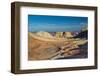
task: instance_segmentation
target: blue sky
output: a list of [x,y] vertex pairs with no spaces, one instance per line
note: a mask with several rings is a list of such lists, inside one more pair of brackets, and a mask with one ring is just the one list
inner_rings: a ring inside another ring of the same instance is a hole
[[28,15],[28,31],[31,32],[43,31],[52,32],[59,32],[70,31],[68,32],[80,31],[82,27],[86,26],[87,24],[88,26],[88,18],[86,17],[80,17],[66,16],[53,16],[39,15]]

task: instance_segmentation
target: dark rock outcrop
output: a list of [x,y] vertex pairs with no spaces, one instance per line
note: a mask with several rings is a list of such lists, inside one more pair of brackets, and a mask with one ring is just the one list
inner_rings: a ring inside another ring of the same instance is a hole
[[79,33],[79,34],[74,37],[75,38],[83,38],[88,39],[88,30],[86,30]]

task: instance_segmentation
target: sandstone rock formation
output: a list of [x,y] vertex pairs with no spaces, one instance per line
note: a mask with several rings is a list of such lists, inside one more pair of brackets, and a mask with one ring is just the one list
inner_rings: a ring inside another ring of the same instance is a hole
[[73,32],[65,32],[64,35],[65,38],[70,38],[74,37],[72,33]]
[[35,34],[42,37],[50,38],[54,38],[53,37],[50,33],[42,31],[38,32]]
[[[88,40],[80,39],[65,39],[65,41],[61,41],[64,39],[62,38],[59,39],[59,38],[56,39],[50,35],[50,34],[46,32],[44,33],[39,32],[35,34],[38,36],[36,38],[33,33],[33,36],[32,33],[29,33],[28,36],[28,60],[43,60],[52,59],[56,59],[64,57],[69,57],[80,53],[79,46],[79,45],[83,45],[88,42],[86,41]],[[39,35],[39,39],[38,37]]]
[[55,37],[58,38],[62,38],[63,36],[63,32],[56,32],[56,33]]

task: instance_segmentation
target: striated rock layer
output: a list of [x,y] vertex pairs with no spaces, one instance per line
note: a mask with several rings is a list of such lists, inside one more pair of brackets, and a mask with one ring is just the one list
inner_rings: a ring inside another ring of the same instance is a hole
[[30,33],[29,31],[28,36],[28,60],[41,60],[52,59],[56,59],[60,58],[69,57],[80,53],[79,46],[79,45],[83,45],[88,42],[86,41],[88,40],[76,39],[64,39],[62,38],[63,39],[56,38],[58,39],[53,39],[53,37],[47,33],[41,33],[44,35],[44,34],[48,36],[49,36],[49,38],[45,36],[40,35],[42,34],[40,33],[39,33],[35,35],[33,34],[35,33]]

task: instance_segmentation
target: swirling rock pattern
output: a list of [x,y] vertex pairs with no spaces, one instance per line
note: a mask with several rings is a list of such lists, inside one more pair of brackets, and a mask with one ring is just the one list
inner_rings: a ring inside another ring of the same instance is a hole
[[[53,37],[47,33],[41,33],[44,34],[48,34],[49,36],[49,38],[45,36],[43,36],[43,38],[41,34],[37,33],[39,34],[35,36],[34,37],[34,33],[28,33],[28,60],[48,60],[48,59],[50,60],[55,59],[59,59],[71,57],[73,56],[81,53],[80,46],[84,46],[83,45],[87,44],[87,40],[85,39],[81,39],[75,38],[77,39],[73,38],[69,39],[64,39],[63,41],[63,38],[58,39],[58,38],[53,40]],[[41,35],[41,38],[39,37],[38,39],[38,35],[39,35]]]

